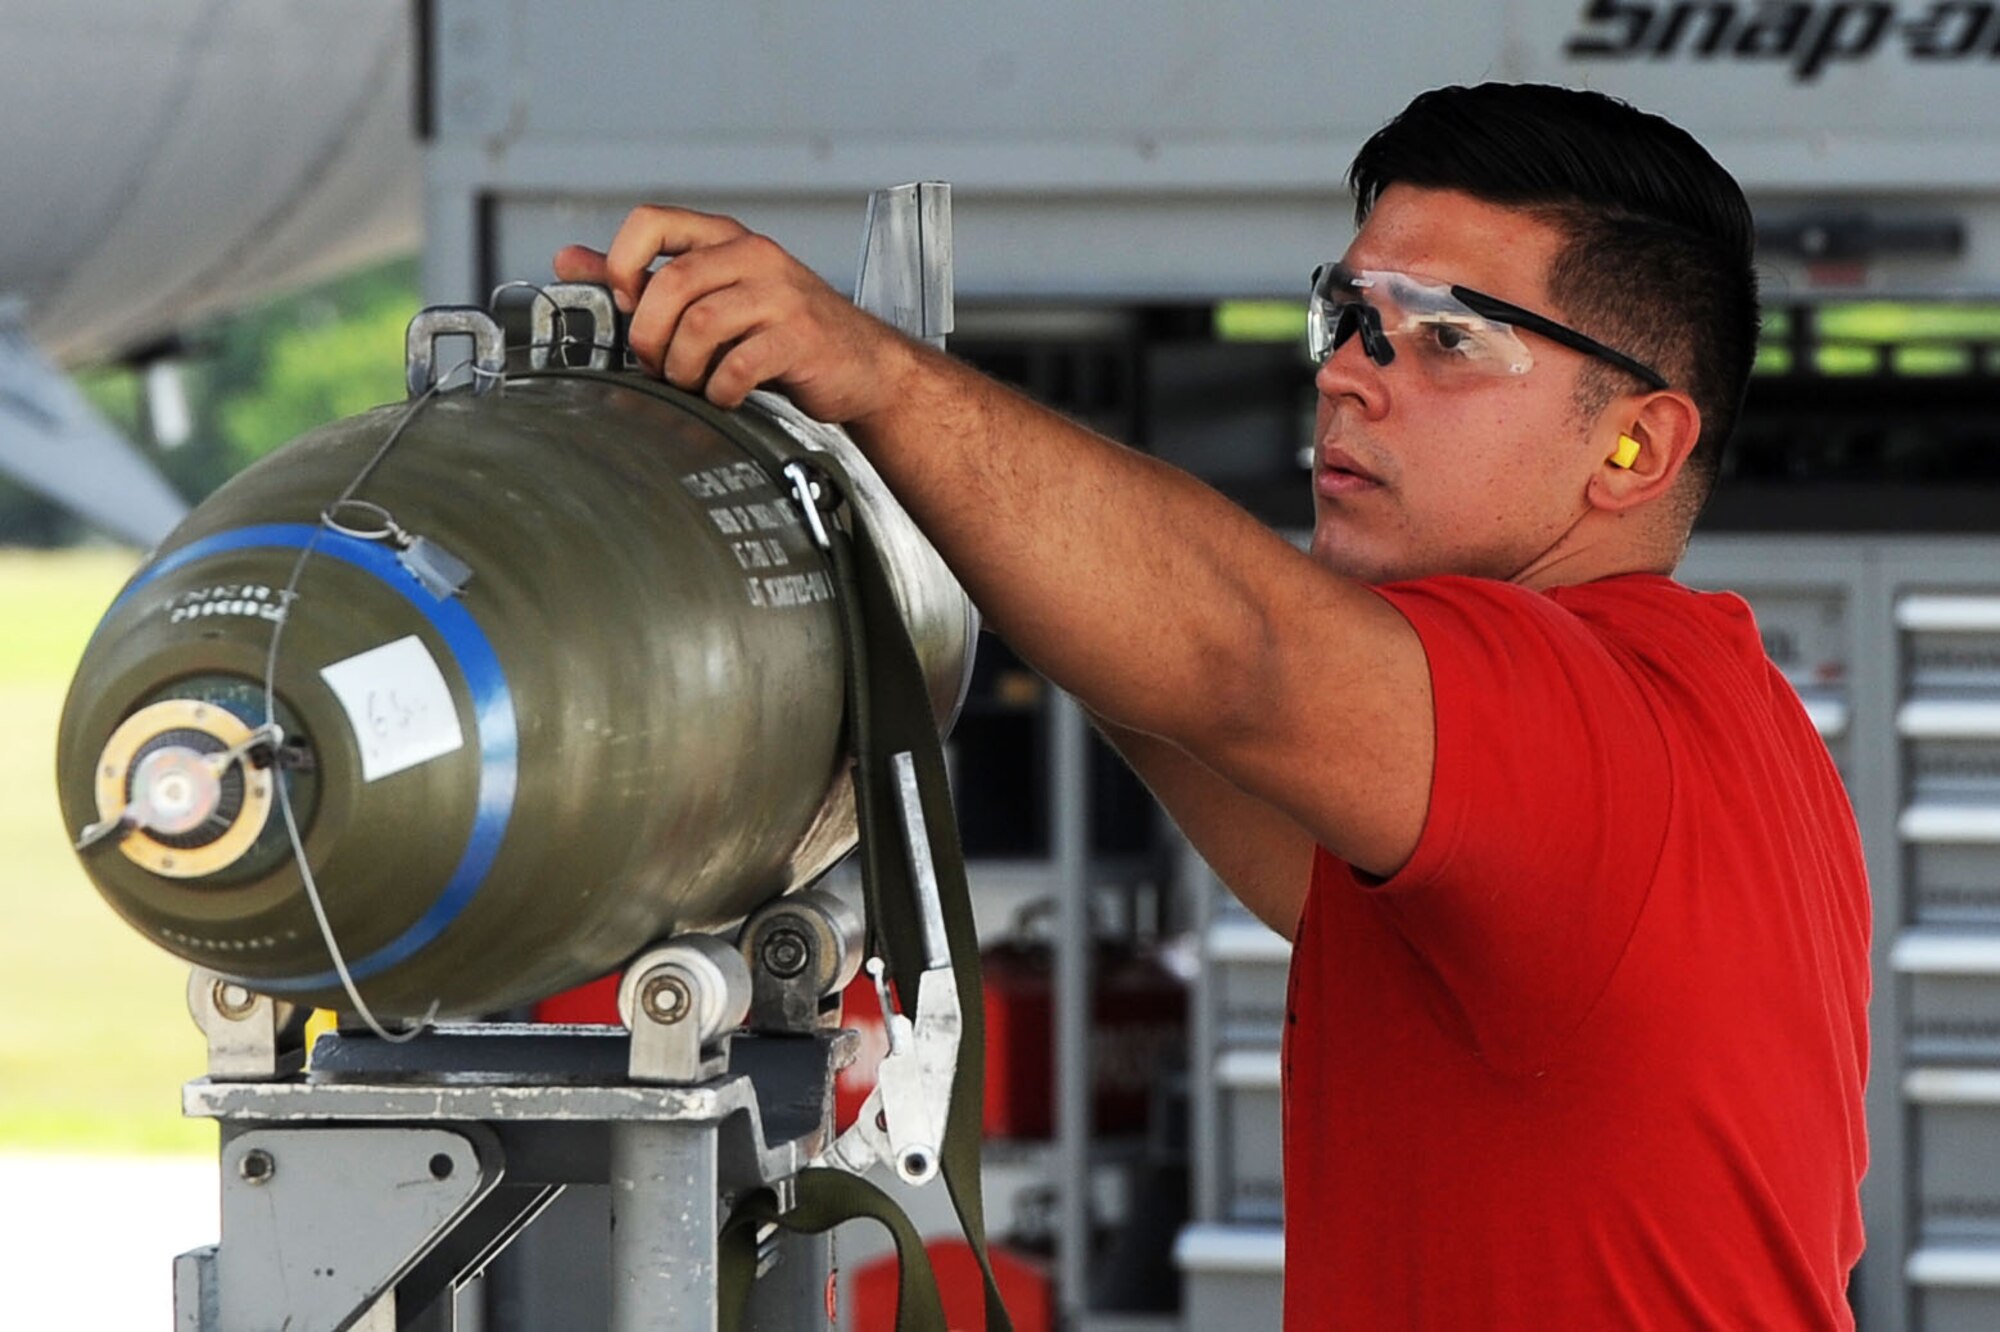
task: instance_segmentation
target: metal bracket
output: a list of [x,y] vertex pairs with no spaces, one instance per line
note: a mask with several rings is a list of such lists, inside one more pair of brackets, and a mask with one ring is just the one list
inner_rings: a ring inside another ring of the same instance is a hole
[[827,485],[816,470],[799,461],[795,460],[785,464],[781,472],[790,484],[793,497],[804,519],[815,544],[822,551],[831,551],[832,543],[820,502],[829,495]]
[[963,1028],[955,977],[948,968],[927,970],[921,974],[910,1047],[897,1058],[885,1058],[877,1069],[880,1110],[887,1123],[887,1154],[900,1178],[915,1185],[928,1181],[937,1172]]
[[608,288],[591,283],[552,283],[539,286],[530,305],[530,365],[538,371],[552,365],[567,366],[568,316],[575,314],[587,315],[591,325],[587,368],[594,370],[613,369],[620,342],[614,306]]
[[920,182],[874,191],[869,199],[854,297],[856,305],[906,333],[941,348],[955,325],[950,186],[942,182]]
[[435,361],[437,339],[450,336],[470,336],[475,351],[471,362],[473,394],[482,395],[497,387],[505,377],[505,337],[499,323],[485,310],[475,306],[449,305],[426,308],[412,318],[406,331],[406,389],[412,399],[432,390],[440,382]]
[[906,842],[906,854],[918,900],[926,969],[950,969],[951,954],[943,917],[941,897],[931,843],[922,805],[921,790],[913,754],[907,750],[891,755],[891,768],[896,781],[898,811]]
[[221,1243],[180,1256],[175,1265],[176,1328],[191,1332],[263,1332],[281,1324],[292,1332],[335,1332],[342,1328],[396,1327],[394,1287],[498,1181],[503,1172],[496,1141],[476,1125],[459,1131],[430,1128],[304,1128],[252,1130],[226,1141],[222,1153]]
[[727,1068],[728,1036],[741,1026],[750,1006],[751,980],[748,966],[735,947],[713,936],[696,934],[675,938],[645,953],[625,970],[618,992],[619,1014],[631,1033],[628,1075],[633,1081],[684,1084],[720,1077]]
[[207,1040],[209,1077],[219,1080],[244,1081],[269,1080],[299,1072],[305,1060],[304,1032],[310,1011],[254,992],[240,982],[203,968],[192,968],[186,993],[190,1013]]
[[906,750],[890,756],[908,861],[916,891],[926,959],[910,1015],[897,1012],[890,1001],[883,962],[872,958],[866,963],[877,984],[890,1049],[877,1068],[877,1083],[852,1126],[838,1137],[822,1160],[860,1174],[877,1160],[887,1160],[906,1183],[924,1184],[938,1172],[964,1023],[913,755]]

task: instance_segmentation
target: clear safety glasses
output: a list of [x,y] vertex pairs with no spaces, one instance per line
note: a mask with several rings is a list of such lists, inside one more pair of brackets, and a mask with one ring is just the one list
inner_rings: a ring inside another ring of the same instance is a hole
[[1574,329],[1510,303],[1459,285],[1436,283],[1395,271],[1353,270],[1334,262],[1314,269],[1308,311],[1309,353],[1318,365],[1358,333],[1364,353],[1379,366],[1394,362],[1399,347],[1443,371],[1504,376],[1524,375],[1533,365],[1533,355],[1516,330],[1526,330],[1624,369],[1655,390],[1668,388],[1668,381],[1653,368]]

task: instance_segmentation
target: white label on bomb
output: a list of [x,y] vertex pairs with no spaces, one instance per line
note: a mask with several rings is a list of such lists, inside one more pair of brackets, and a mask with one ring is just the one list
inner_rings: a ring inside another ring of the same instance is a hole
[[465,743],[448,684],[429,651],[416,636],[408,636],[324,667],[319,673],[341,703],[354,730],[361,757],[363,781],[372,782],[460,749]]

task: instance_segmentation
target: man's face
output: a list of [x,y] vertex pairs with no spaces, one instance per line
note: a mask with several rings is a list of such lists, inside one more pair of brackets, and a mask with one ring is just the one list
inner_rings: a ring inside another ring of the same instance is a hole
[[[1350,337],[1319,368],[1313,480],[1315,506],[1314,557],[1340,573],[1375,584],[1445,571],[1512,579],[1539,563],[1587,512],[1585,485],[1604,459],[1575,408],[1578,380],[1586,361],[1582,354],[1522,331],[1534,364],[1522,375],[1444,373],[1418,356],[1400,354],[1386,367],[1367,359],[1360,337]],[[1343,258],[1351,270],[1389,270],[1468,287],[1564,322],[1567,314],[1549,296],[1545,280],[1565,238],[1553,227],[1523,213],[1456,193],[1397,184],[1386,190]]]

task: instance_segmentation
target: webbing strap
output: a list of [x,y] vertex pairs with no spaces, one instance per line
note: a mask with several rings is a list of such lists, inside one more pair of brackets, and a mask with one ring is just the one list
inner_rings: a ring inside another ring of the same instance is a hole
[[759,1231],[768,1223],[797,1233],[820,1234],[853,1219],[875,1220],[890,1232],[899,1258],[897,1332],[927,1332],[948,1327],[922,1236],[893,1198],[865,1179],[841,1170],[814,1167],[795,1175],[795,1204],[780,1213],[772,1190],[761,1189],[740,1200],[725,1222],[720,1235],[718,1277],[721,1327],[739,1329],[756,1275]]
[[[851,501],[852,533],[828,524],[849,666],[849,727],[856,760],[855,788],[863,875],[871,931],[877,932],[899,994],[908,1003],[917,995],[924,957],[918,887],[903,848],[892,754],[908,751],[913,759],[963,1023],[940,1159],[941,1174],[983,1276],[988,1332],[1012,1332],[987,1253],[980,1168],[984,1105],[984,1014],[979,947],[942,749],[923,671],[866,516]],[[815,454],[809,462],[844,496],[852,496],[851,483],[833,459]]]
[[[918,890],[904,847],[892,755],[907,751],[913,760],[962,1018],[962,1031],[939,1162],[940,1173],[983,1277],[987,1332],[1013,1332],[988,1256],[980,1168],[984,1105],[984,1008],[977,935],[941,744],[924,671],[894,593],[886,562],[848,476],[832,456],[808,449],[778,429],[756,430],[702,399],[637,375],[568,370],[543,375],[594,379],[655,396],[716,426],[754,458],[782,491],[785,464],[799,462],[832,488],[821,509],[827,516],[844,501],[850,523],[826,522],[846,668],[847,734],[855,759],[854,781],[862,874],[871,947],[883,956],[902,1002],[914,1002],[925,960]],[[897,1332],[948,1332],[927,1251],[897,1203],[874,1185],[842,1170],[812,1169],[799,1173],[796,1207],[779,1216],[770,1190],[757,1191],[739,1202],[720,1235],[724,1301],[720,1325],[729,1332],[739,1328],[755,1266],[756,1232],[766,1222],[816,1234],[849,1219],[867,1217],[888,1226],[896,1237],[900,1266]]]

